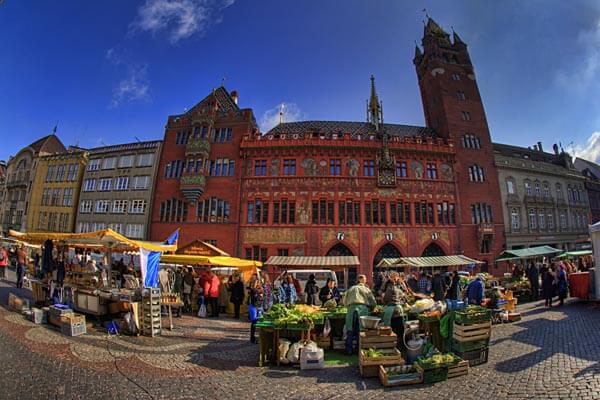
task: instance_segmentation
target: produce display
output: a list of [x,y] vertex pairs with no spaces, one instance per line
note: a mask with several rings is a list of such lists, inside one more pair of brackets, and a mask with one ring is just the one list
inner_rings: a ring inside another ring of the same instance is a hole
[[374,307],[372,312],[375,314],[383,313],[385,307],[383,305],[379,305],[379,304]]
[[333,299],[331,299],[327,301],[322,305],[322,308],[324,308],[328,310],[335,310],[337,307],[337,302]]
[[459,362],[461,359],[450,353],[441,354],[443,353],[438,353],[432,355],[428,357],[418,357],[417,362],[424,370],[427,369],[440,368],[450,366],[455,364]]
[[362,350],[366,357],[373,358],[381,357],[384,356],[384,352],[381,350],[374,348],[370,348],[367,350]]
[[284,304],[275,304],[269,311],[262,316],[264,320],[272,321],[274,327],[282,327],[290,325],[313,325],[316,323],[322,323],[324,316],[319,307],[307,305],[302,305],[288,306]]

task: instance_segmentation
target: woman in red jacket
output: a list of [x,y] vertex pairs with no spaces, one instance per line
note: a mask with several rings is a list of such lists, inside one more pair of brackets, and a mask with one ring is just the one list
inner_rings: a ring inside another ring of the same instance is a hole
[[210,304],[212,317],[219,317],[219,301],[220,281],[218,277],[209,269],[204,282],[204,294],[208,304]]

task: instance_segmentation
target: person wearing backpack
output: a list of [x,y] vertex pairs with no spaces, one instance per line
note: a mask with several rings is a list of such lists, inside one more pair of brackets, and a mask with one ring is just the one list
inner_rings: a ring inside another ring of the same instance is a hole
[[3,245],[0,249],[0,278],[5,279],[6,277],[6,270],[8,266],[8,252],[7,252],[5,247]]
[[315,279],[315,275],[314,274],[310,274],[309,279],[306,284],[305,287],[305,292],[307,296],[307,301],[305,302],[309,305],[316,305],[317,296],[318,292],[318,287]]

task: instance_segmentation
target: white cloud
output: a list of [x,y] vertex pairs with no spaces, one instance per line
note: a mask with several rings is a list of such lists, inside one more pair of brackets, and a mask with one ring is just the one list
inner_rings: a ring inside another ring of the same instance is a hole
[[261,118],[259,123],[261,132],[265,133],[280,123],[280,114],[281,108],[283,105],[283,122],[294,122],[305,118],[304,114],[295,103],[283,103],[264,112]]
[[598,163],[600,162],[600,131],[596,131],[588,138],[586,144],[582,146],[578,144],[573,146],[573,151],[575,157]]
[[122,79],[113,87],[112,96],[110,107],[113,108],[117,107],[124,103],[131,101],[149,101],[150,84],[148,78],[148,68],[147,64],[137,64],[130,62],[119,52],[112,48],[107,50],[105,58],[118,67],[125,67],[126,71],[126,76]]
[[236,0],[147,0],[144,4],[138,8],[138,12],[136,17],[130,27],[133,31],[149,32],[155,34],[165,31],[170,42],[174,44],[195,34],[203,35],[212,26],[222,21],[222,10],[232,5]]
[[566,70],[559,70],[556,75],[557,82],[569,89],[585,90],[597,83],[597,76],[600,71],[600,19],[598,19],[592,29],[587,30],[580,32],[577,38],[576,46],[581,49],[580,63],[573,59],[569,64],[572,69]]

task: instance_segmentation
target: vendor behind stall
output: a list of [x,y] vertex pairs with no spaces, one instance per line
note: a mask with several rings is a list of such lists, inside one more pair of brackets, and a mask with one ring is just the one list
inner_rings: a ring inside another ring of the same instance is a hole
[[468,304],[473,305],[480,305],[484,297],[485,289],[484,279],[482,275],[478,275],[476,279],[469,283],[467,287],[467,291],[466,295],[467,295]]
[[408,287],[402,281],[398,272],[392,272],[388,280],[382,285],[383,299],[386,306],[384,311],[383,322],[384,326],[392,326],[392,319],[398,317],[403,317],[404,313],[401,306],[407,302]]
[[346,338],[345,349],[347,354],[352,354],[353,350],[353,338],[358,335],[359,325],[358,326],[360,316],[367,316],[369,313],[369,307],[372,307],[376,305],[376,301],[374,296],[370,289],[366,285],[366,275],[359,275],[357,284],[353,286],[345,293],[344,304],[348,309],[346,319]]
[[339,304],[341,297],[340,293],[338,289],[335,285],[335,281],[331,278],[327,278],[326,285],[320,290],[319,295],[319,299],[323,305],[328,301],[333,300]]

